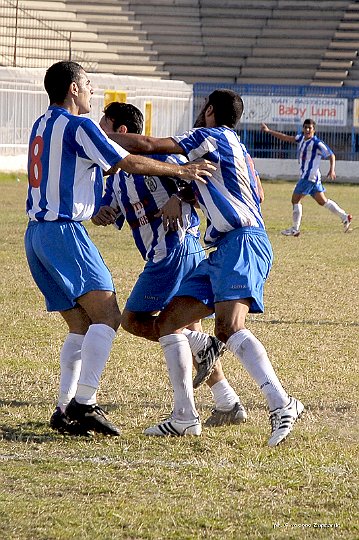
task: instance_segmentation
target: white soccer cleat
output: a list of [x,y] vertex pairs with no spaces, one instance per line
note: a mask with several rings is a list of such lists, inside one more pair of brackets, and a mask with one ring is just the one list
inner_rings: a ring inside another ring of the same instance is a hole
[[276,446],[288,436],[292,429],[296,420],[300,417],[304,410],[304,405],[298,400],[291,397],[289,403],[286,407],[276,409],[270,413],[270,417],[269,417],[272,429],[272,433],[268,443],[270,447]]
[[285,236],[292,236],[297,237],[300,235],[300,231],[294,228],[295,227],[291,227],[287,229],[281,231],[281,234]]
[[352,215],[350,214],[349,213],[343,221],[342,220],[344,231],[344,233],[348,232],[350,228],[350,226],[352,219]]
[[191,419],[193,420],[185,421],[177,420],[171,417],[164,421],[154,426],[145,429],[144,434],[151,436],[183,436],[190,435],[197,436],[201,435],[202,428],[201,423],[199,418]]

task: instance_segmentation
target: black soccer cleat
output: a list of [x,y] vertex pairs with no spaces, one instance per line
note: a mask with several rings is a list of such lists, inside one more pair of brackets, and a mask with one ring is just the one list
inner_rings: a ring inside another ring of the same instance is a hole
[[66,408],[65,414],[70,420],[75,421],[82,426],[86,430],[111,436],[120,436],[120,430],[115,425],[108,421],[102,408],[98,404],[87,405],[78,403],[74,397]]
[[53,430],[57,431],[62,434],[68,434],[78,436],[90,436],[91,434],[88,429],[84,427],[77,422],[69,419],[64,412],[61,411],[60,407],[56,407],[56,408],[50,419],[50,426]]
[[225,345],[219,340],[213,336],[209,336],[209,342],[207,346],[196,354],[195,359],[198,365],[197,373],[194,379],[193,384],[193,388],[196,389],[209,378],[215,368],[215,365],[218,358],[223,355],[225,349]]

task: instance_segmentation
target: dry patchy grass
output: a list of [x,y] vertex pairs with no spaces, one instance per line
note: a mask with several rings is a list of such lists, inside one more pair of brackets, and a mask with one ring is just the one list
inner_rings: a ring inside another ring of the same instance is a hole
[[[64,437],[49,430],[48,423],[57,394],[59,349],[66,331],[58,315],[45,313],[43,302],[29,275],[23,250],[25,182],[9,176],[0,182],[2,195],[1,230],[1,321],[0,464],[0,536],[2,540],[225,539],[337,539],[354,540],[359,537],[357,476],[358,464],[358,302],[359,230],[354,219],[354,232],[344,235],[336,218],[307,199],[304,205],[303,235],[298,238],[284,238],[277,232],[290,224],[290,183],[266,183],[266,200],[263,208],[276,260],[266,288],[266,314],[249,316],[248,326],[266,345],[272,362],[288,390],[302,399],[308,410],[284,445],[274,450],[267,447],[269,428],[264,402],[254,383],[228,352],[224,357],[225,373],[249,410],[247,425],[204,431],[201,438],[166,439],[144,438],[141,431],[171,409],[171,392],[159,346],[131,336],[120,330],[102,381],[99,400],[110,412],[111,418],[122,427],[122,437],[115,439],[98,438],[90,439]],[[122,306],[143,265],[133,246],[128,232],[88,227],[113,273]],[[329,186],[329,196],[359,217],[359,186]],[[212,405],[209,390],[203,386],[195,393],[203,419],[209,414]],[[214,323],[205,321],[206,330],[211,331]]]

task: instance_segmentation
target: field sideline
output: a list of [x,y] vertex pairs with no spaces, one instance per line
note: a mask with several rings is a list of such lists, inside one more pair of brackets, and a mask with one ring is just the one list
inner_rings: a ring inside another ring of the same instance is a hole
[[[23,236],[26,225],[25,211],[26,185],[24,177],[0,174],[1,204],[1,274],[0,443],[0,540],[185,540],[359,539],[358,492],[358,437],[359,221],[359,185],[326,184],[329,196],[354,215],[352,232],[344,235],[339,220],[307,198],[304,202],[302,235],[298,238],[283,237],[278,232],[291,224],[290,197],[294,184],[266,181],[263,211],[276,260],[265,290],[266,313],[249,317],[248,326],[262,341],[286,389],[304,402],[307,411],[285,443],[274,450],[268,447],[269,425],[265,404],[257,387],[230,353],[223,356],[224,371],[249,411],[248,423],[239,427],[205,429],[199,438],[145,438],[142,430],[171,411],[171,395],[166,370],[159,346],[134,337],[120,330],[102,380],[98,399],[122,431],[121,438],[70,438],[54,433],[47,424],[56,400],[59,370],[59,350],[66,330],[58,315],[46,313],[42,299],[29,274],[23,250]],[[128,228],[119,233],[111,228],[96,228],[90,223],[88,229],[113,273],[121,308],[144,263],[132,244]],[[202,386],[195,394],[203,421],[209,416],[212,405],[209,389]],[[205,321],[206,330],[213,330],[213,321]]]

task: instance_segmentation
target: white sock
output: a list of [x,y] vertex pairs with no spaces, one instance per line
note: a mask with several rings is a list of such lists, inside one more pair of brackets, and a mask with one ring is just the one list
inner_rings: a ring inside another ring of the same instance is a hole
[[193,355],[197,355],[198,352],[202,350],[206,347],[208,343],[209,335],[205,333],[191,330],[184,328],[182,332],[187,338]]
[[347,214],[343,209],[339,207],[337,203],[332,200],[328,199],[326,203],[325,202],[324,207],[336,215],[339,216],[342,221],[346,219],[347,218]]
[[266,350],[260,341],[247,329],[243,329],[233,334],[228,340],[226,344],[227,348],[240,360],[242,364],[258,385],[261,391],[267,400],[270,411],[288,405],[289,397],[283,388],[268,358]]
[[223,411],[228,411],[232,409],[236,403],[240,402],[239,397],[231,386],[226,378],[224,378],[213,385],[210,389],[213,395],[215,403],[215,409]]
[[59,393],[57,405],[63,412],[67,405],[75,394],[80,373],[81,367],[81,349],[84,338],[84,336],[79,334],[69,333],[64,342],[60,354],[60,374]]
[[293,227],[295,230],[299,230],[300,228],[302,217],[302,204],[300,203],[296,204],[293,204]]
[[109,326],[104,324],[91,324],[84,338],[81,353],[82,365],[77,390],[75,396],[76,401],[82,404],[92,404],[96,403],[96,391],[99,385],[100,378],[111,351],[113,341],[117,333]]
[[174,393],[174,399],[173,418],[180,420],[191,420],[198,417],[194,401],[192,377],[192,355],[188,340],[184,334],[170,334],[159,338],[159,342],[162,348],[166,360],[169,377],[173,387]]

